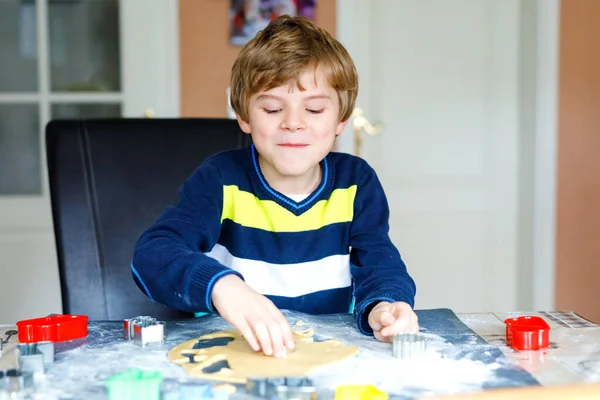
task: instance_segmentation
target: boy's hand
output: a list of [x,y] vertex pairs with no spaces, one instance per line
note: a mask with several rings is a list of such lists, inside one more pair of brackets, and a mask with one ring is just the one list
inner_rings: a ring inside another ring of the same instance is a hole
[[286,348],[292,350],[295,346],[291,329],[287,321],[277,307],[267,298],[254,290],[236,275],[230,274],[218,280],[213,288],[212,299],[214,306],[222,317],[240,331],[250,346],[256,351],[262,350],[265,355],[280,357],[284,357]]
[[402,302],[397,302],[391,303],[382,301],[377,304],[370,312],[368,316],[368,323],[373,330],[375,338],[381,341],[390,342],[395,334],[402,333],[419,333],[418,318],[409,304]]

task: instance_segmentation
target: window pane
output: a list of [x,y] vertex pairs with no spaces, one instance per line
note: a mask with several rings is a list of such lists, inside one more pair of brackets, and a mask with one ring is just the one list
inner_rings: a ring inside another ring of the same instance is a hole
[[49,19],[48,23],[50,43],[49,47],[51,74],[51,91],[120,91],[119,22],[119,7],[118,0],[90,0],[68,1],[49,1]]
[[121,104],[54,104],[51,108],[51,113],[52,119],[70,119],[103,118],[121,118]]
[[38,106],[33,104],[26,104],[12,105],[0,104],[0,195],[26,195],[41,194],[40,147]]
[[37,68],[37,50],[36,7],[34,1],[6,0],[0,0],[0,92],[11,92],[38,91]]

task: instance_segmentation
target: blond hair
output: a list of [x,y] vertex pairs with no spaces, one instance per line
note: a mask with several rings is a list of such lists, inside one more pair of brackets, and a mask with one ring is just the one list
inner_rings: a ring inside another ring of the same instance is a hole
[[353,61],[346,49],[326,31],[306,18],[283,15],[274,20],[243,47],[233,65],[231,79],[231,106],[244,121],[248,121],[248,107],[250,98],[260,91],[266,91],[287,84],[294,84],[301,90],[306,90],[299,84],[299,75],[309,67],[320,68],[325,74],[328,82],[338,95],[340,108],[339,113],[339,121],[349,120],[355,105],[358,89],[358,75]]

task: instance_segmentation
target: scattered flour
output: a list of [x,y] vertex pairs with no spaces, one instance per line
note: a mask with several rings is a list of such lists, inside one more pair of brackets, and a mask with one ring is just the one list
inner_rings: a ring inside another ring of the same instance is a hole
[[[392,344],[379,342],[359,332],[350,316],[311,316],[306,314],[286,312],[291,324],[302,321],[302,329],[314,330],[316,340],[336,339],[359,346],[362,350],[356,357],[325,367],[315,369],[309,375],[317,387],[321,399],[333,398],[333,391],[338,385],[355,384],[372,384],[389,393],[392,399],[408,399],[429,394],[448,394],[481,391],[484,387],[504,387],[513,384],[509,373],[514,369],[496,347],[483,344],[474,333],[462,334],[450,343],[445,337],[426,332],[422,333],[428,338],[427,353],[420,359],[402,360],[392,357]],[[114,374],[130,368],[141,368],[161,371],[167,382],[191,379],[183,369],[167,360],[166,353],[174,345],[206,333],[232,328],[219,318],[210,316],[193,321],[167,323],[166,343],[156,348],[150,347],[142,349],[131,342],[123,341],[122,324],[109,322],[95,322],[89,324],[89,336],[86,345],[57,355],[55,362],[46,375],[40,378],[31,399],[42,400],[75,399],[98,400],[107,398],[104,381]]]
[[341,385],[356,384],[372,384],[391,394],[404,395],[415,393],[448,394],[480,391],[483,382],[493,379],[494,371],[501,366],[497,363],[485,364],[481,361],[470,359],[466,357],[462,359],[451,358],[464,351],[464,346],[458,347],[450,344],[441,337],[434,335],[427,335],[428,339],[428,346],[426,354],[421,358],[409,360],[397,359],[377,351],[361,350],[360,356],[337,364],[335,369],[315,369],[310,376],[318,387],[325,392],[331,388]]

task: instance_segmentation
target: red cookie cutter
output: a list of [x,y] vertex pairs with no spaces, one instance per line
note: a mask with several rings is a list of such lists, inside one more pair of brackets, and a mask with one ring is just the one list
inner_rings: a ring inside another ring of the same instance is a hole
[[549,344],[549,337],[550,327],[543,318],[535,316],[522,316],[515,318],[510,318],[505,320],[506,328],[506,340],[508,345],[517,350],[536,350],[548,348]]
[[56,314],[45,317],[20,321],[16,323],[18,330],[18,339],[20,343],[59,342],[84,338],[88,335],[88,317],[81,315]]

